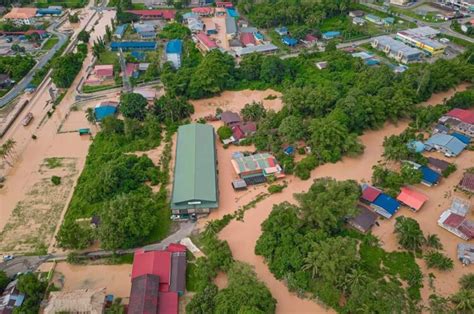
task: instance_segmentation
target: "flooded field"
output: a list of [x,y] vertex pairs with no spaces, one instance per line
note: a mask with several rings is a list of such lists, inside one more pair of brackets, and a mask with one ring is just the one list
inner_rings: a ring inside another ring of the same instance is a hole
[[[63,291],[69,291],[79,289],[90,289],[106,287],[107,294],[112,294],[116,297],[128,298],[130,293],[131,283],[131,277],[132,265],[128,264],[120,265],[73,265],[63,262],[56,264],[55,273],[62,279]],[[50,263],[46,263],[41,266],[41,271],[49,271],[53,265]]]

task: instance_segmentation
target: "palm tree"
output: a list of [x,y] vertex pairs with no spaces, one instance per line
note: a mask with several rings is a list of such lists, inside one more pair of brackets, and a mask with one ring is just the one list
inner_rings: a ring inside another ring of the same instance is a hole
[[425,242],[425,244],[429,247],[436,249],[442,250],[443,248],[443,246],[439,239],[438,235],[434,234],[430,234],[426,237]]
[[461,290],[449,298],[451,299],[450,300],[455,306],[455,311],[458,313],[473,313],[474,311],[474,291],[472,290]]
[[347,274],[343,281],[341,285],[344,292],[352,291],[354,287],[364,287],[366,284],[369,278],[366,272],[360,268],[356,268],[351,271],[351,272]]
[[419,225],[417,221],[411,218],[402,216],[396,218],[395,231],[394,231],[397,235],[399,242],[401,246],[408,250],[419,251],[424,243],[425,239]]
[[462,276],[459,280],[459,283],[462,289],[470,290],[474,290],[474,273],[469,273],[471,274],[466,274]]
[[90,121],[90,123],[95,125],[96,123],[96,119],[94,111],[92,108],[87,108],[86,113],[86,118],[89,123]]

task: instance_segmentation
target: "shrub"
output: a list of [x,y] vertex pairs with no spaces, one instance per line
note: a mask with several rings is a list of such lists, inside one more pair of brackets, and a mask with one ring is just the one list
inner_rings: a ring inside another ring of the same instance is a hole
[[279,193],[283,191],[283,189],[287,186],[285,185],[279,185],[275,184],[277,185],[272,185],[268,187],[268,192],[272,194],[277,193]]
[[310,178],[310,174],[311,170],[312,170],[318,166],[318,161],[314,155],[309,155],[303,159],[296,165],[295,170],[295,175],[301,179],[306,180]]
[[57,176],[52,176],[51,178],[51,182],[55,185],[59,185],[61,182],[61,177]]
[[450,164],[442,173],[443,177],[446,178],[452,173],[456,171],[457,169],[456,165],[454,164]]
[[224,140],[225,140],[231,137],[232,135],[232,131],[230,127],[226,126],[221,126],[217,131],[217,133],[222,142]]
[[431,251],[424,256],[424,258],[428,268],[434,268],[445,271],[453,269],[454,265],[453,264],[453,260],[439,252]]

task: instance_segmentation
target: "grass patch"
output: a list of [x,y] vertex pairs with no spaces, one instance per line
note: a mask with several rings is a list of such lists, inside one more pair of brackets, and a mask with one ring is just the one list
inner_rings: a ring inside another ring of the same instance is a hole
[[45,163],[47,168],[52,169],[57,168],[62,166],[62,158],[54,157],[50,157],[52,158],[47,158],[45,159]]
[[111,89],[122,86],[120,85],[106,85],[96,86],[84,85],[82,89],[82,92],[85,93],[91,93],[106,90]]
[[196,264],[192,263],[188,263],[186,269],[186,289],[187,291],[196,292],[197,290],[197,280],[198,282],[197,268]]
[[113,64],[118,61],[118,57],[116,52],[108,51],[108,50],[101,53],[97,61],[97,64],[100,65],[109,64]]
[[68,8],[81,8],[85,6],[88,2],[88,0],[67,0],[63,1],[51,0],[36,0],[35,3],[36,7],[41,8],[46,8],[50,6],[60,6]]
[[53,36],[49,38],[43,46],[42,50],[49,50],[51,49],[58,43],[59,39],[58,37],[54,36]]

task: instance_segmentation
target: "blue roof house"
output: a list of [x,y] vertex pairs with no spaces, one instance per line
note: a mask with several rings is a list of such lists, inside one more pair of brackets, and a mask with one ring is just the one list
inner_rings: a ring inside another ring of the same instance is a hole
[[258,32],[254,32],[253,34],[256,40],[261,41],[265,40],[264,39],[264,35],[261,33],[257,31]]
[[432,186],[435,185],[439,182],[441,175],[437,172],[426,166],[422,166],[418,169],[422,172],[423,177],[422,178],[422,183],[428,186]]
[[322,37],[323,39],[328,40],[336,38],[342,35],[341,34],[339,31],[329,31],[324,33],[323,32]]
[[278,27],[280,28],[276,28],[275,31],[278,35],[283,36],[288,34],[288,28],[286,27]]
[[226,8],[227,15],[233,18],[238,18],[239,16],[239,15],[235,9],[233,8]]
[[400,206],[400,203],[395,199],[388,195],[384,193],[381,193],[370,205],[377,213],[386,218],[391,218],[398,210]]
[[455,132],[450,135],[456,138],[465,144],[468,145],[470,144],[470,137],[467,136],[456,132]]
[[62,14],[62,10],[58,8],[45,8],[41,9],[38,9],[37,11],[37,15],[41,16],[48,15],[60,15]]
[[295,150],[293,146],[289,146],[284,149],[284,153],[287,155],[291,155],[293,154]]
[[176,69],[180,68],[181,64],[181,58],[183,46],[182,41],[178,39],[173,39],[175,40],[171,40],[166,44],[166,48],[165,50],[166,54],[166,58],[168,62],[171,62]]
[[296,39],[286,36],[283,36],[285,37],[282,37],[282,42],[286,45],[292,47],[296,46],[298,42]]
[[128,25],[127,24],[124,24],[117,26],[115,31],[113,36],[119,39],[123,39],[122,38],[124,35]]
[[456,157],[465,149],[467,145],[457,138],[451,135],[446,134],[436,133],[431,136],[425,143],[426,147],[426,150],[436,150],[442,152],[447,157]]
[[116,115],[117,109],[115,106],[97,106],[94,108],[94,112],[95,116],[97,122],[100,122],[107,117]]
[[425,146],[421,141],[417,141],[413,140],[408,143],[407,144],[408,149],[412,151],[412,152],[421,153],[424,151],[425,147]]

